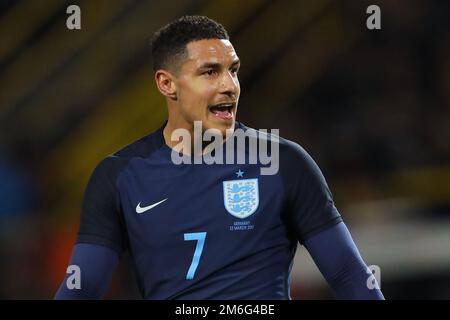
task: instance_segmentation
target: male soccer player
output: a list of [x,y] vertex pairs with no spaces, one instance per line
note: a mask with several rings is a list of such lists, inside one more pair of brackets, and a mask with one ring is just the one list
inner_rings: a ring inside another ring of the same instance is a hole
[[[154,35],[152,51],[157,89],[165,96],[168,109],[168,119],[161,128],[105,158],[95,169],[86,189],[77,241],[73,249],[70,265],[79,267],[81,280],[78,286],[69,286],[65,278],[56,294],[56,299],[95,299],[103,296],[112,273],[122,252],[129,250],[135,266],[139,289],[144,299],[290,299],[290,274],[298,241],[305,246],[338,299],[383,299],[382,291],[367,287],[370,274],[334,204],[331,193],[319,168],[305,150],[296,143],[249,128],[235,121],[240,91],[238,76],[240,61],[223,26],[204,16],[185,16],[165,26]],[[190,141],[173,141],[172,134],[181,128],[193,135],[196,121],[200,121],[203,130],[216,129],[228,141],[234,137],[226,133],[240,129],[250,132],[249,139],[278,141],[275,149],[279,149],[279,169],[275,174],[261,175],[261,163],[207,164],[173,163],[174,152],[190,160],[195,154]]]

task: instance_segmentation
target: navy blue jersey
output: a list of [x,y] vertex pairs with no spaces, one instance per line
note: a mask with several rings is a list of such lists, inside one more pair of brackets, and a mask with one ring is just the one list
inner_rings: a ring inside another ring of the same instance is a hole
[[[145,299],[290,299],[290,274],[298,241],[302,243],[311,236],[342,221],[333,201],[331,193],[319,168],[303,148],[293,142],[279,138],[280,165],[278,173],[273,175],[260,175],[261,164],[173,164],[171,157],[171,150],[164,142],[163,127],[102,160],[92,174],[85,193],[77,242],[104,245],[121,253],[125,250],[129,251],[136,269],[138,286]],[[273,139],[269,136],[237,122],[236,128],[253,131],[257,139]]]

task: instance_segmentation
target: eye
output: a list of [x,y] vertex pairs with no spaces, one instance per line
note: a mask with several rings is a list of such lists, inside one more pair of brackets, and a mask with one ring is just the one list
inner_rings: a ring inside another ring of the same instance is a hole
[[210,69],[202,73],[205,75],[211,76],[216,74],[217,73],[214,69]]
[[238,68],[234,68],[230,70],[233,74],[237,75],[238,71]]

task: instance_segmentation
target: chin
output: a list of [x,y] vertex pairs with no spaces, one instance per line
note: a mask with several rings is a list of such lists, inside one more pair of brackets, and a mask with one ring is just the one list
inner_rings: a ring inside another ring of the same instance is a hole
[[217,121],[212,122],[212,121],[207,122],[204,128],[205,130],[209,129],[213,129],[220,130],[222,134],[222,136],[225,136],[227,130],[234,128],[235,122],[234,118],[233,120],[227,121],[226,122],[224,121],[217,122]]

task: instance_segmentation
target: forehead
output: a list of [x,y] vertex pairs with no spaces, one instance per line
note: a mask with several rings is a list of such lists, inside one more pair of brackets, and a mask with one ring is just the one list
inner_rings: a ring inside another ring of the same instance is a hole
[[186,63],[197,66],[199,66],[206,62],[211,63],[229,64],[238,59],[238,57],[230,41],[223,39],[205,39],[191,42],[187,44],[187,48],[188,58],[186,61]]

